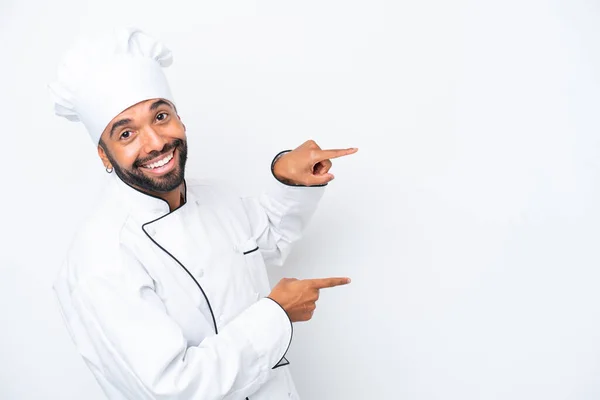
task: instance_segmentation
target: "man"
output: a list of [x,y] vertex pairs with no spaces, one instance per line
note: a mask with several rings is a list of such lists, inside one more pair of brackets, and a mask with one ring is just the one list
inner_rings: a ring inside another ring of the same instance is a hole
[[259,198],[238,198],[218,188],[184,179],[187,152],[186,129],[177,112],[162,68],[171,64],[171,52],[161,43],[133,28],[79,43],[69,52],[59,70],[57,82],[51,85],[57,114],[74,121],[82,121],[97,147],[105,168],[113,177],[97,210],[77,235],[54,286],[65,321],[78,350],[110,399],[298,399],[285,359],[292,337],[292,323],[311,319],[320,289],[350,283],[346,277],[308,280],[283,279],[271,291],[264,265],[281,265],[311,217],[327,183],[332,180],[330,159],[354,153],[356,149],[322,150],[311,140],[292,151],[280,153],[272,162],[273,190]]

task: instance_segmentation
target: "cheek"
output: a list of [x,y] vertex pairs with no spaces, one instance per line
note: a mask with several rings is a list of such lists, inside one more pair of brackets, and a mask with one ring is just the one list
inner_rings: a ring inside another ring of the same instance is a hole
[[116,159],[121,167],[125,169],[131,169],[135,161],[137,160],[139,153],[135,147],[136,146],[125,146],[117,150],[115,155]]
[[177,120],[169,124],[168,128],[165,133],[169,136],[173,138],[182,139],[186,139],[185,127],[181,121]]

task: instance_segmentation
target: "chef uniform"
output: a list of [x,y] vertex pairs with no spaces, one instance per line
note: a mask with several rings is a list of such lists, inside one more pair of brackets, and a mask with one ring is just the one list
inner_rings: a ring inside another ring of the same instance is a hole
[[[186,179],[183,204],[171,212],[167,202],[131,187],[112,174],[98,207],[76,235],[54,287],[66,326],[79,352],[109,399],[242,399],[261,400],[298,399],[285,356],[291,342],[293,330],[290,320],[281,306],[266,296],[271,292],[265,266],[282,264],[309,221],[325,188],[288,186],[273,179],[272,188],[258,198],[241,198],[212,183]],[[150,98],[164,98],[173,101],[161,68],[170,64],[170,52],[163,45],[138,30],[119,30],[96,41],[85,43],[67,57],[59,72],[59,80],[50,86],[57,114],[83,122],[95,143],[109,121],[129,106]]]

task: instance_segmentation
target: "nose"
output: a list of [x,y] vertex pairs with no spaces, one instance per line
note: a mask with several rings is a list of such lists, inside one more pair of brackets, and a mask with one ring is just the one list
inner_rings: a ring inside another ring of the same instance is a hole
[[143,130],[142,135],[143,143],[142,147],[145,153],[149,154],[154,151],[161,151],[167,143],[167,140],[159,134],[151,127],[148,127]]

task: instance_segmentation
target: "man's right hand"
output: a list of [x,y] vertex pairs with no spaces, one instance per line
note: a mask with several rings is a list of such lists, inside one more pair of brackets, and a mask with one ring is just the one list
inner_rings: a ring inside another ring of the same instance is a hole
[[300,280],[293,278],[283,278],[273,289],[268,297],[276,302],[285,310],[292,322],[307,321],[311,319],[313,315],[319,295],[320,289],[333,287],[343,285],[350,283],[350,278],[334,278],[312,279]]

